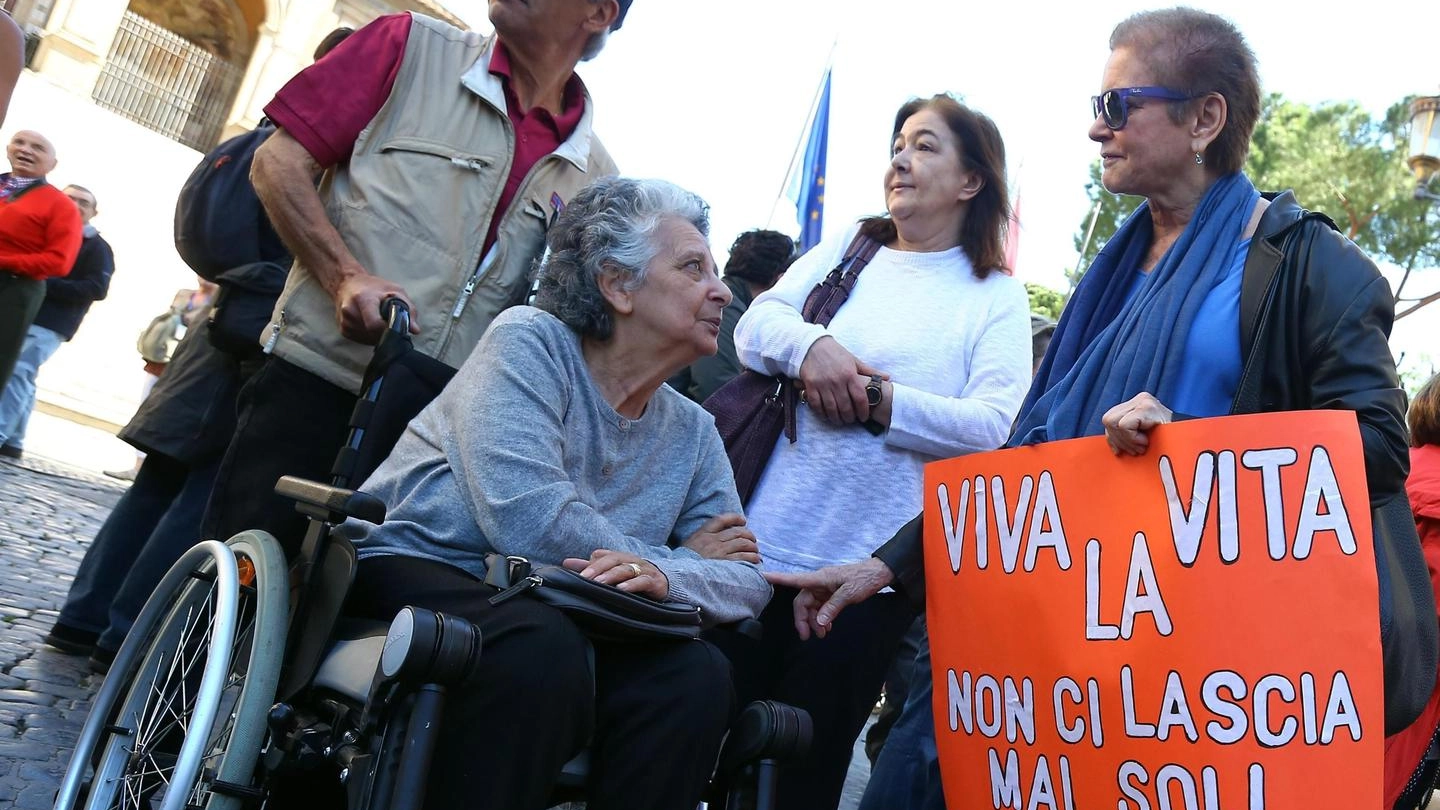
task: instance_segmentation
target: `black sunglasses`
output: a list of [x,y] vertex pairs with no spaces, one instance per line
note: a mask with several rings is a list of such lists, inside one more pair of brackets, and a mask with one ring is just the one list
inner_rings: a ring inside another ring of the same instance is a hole
[[1093,116],[1102,117],[1107,127],[1112,130],[1121,130],[1127,122],[1129,109],[1129,99],[1150,98],[1171,101],[1185,101],[1194,97],[1190,95],[1173,89],[1155,86],[1137,87],[1113,88],[1105,91],[1098,96],[1091,96]]

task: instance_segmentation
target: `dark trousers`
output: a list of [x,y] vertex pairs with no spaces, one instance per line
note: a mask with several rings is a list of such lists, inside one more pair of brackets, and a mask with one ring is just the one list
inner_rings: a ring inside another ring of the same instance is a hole
[[921,615],[903,635],[901,642],[884,680],[884,702],[881,709],[866,735],[864,747],[867,756],[873,767],[892,729],[899,717],[908,697],[911,675],[919,648],[926,638],[925,619]]
[[946,805],[940,772],[932,706],[933,692],[930,648],[923,618],[917,624],[920,634],[917,650],[911,668],[906,701],[871,771],[871,777],[859,806],[860,810],[945,810]]
[[196,467],[190,468],[176,497],[140,548],[131,549],[129,570],[121,575],[108,610],[108,623],[96,646],[109,650],[118,650],[140,612],[170,567],[190,548],[200,541],[199,527],[214,481],[220,458],[216,457]]
[[16,362],[23,348],[26,334],[45,296],[46,285],[43,280],[19,276],[4,270],[0,270],[0,386],[10,380]]
[[497,591],[451,566],[413,557],[389,556],[362,559],[347,607],[349,614],[388,621],[402,606],[415,605],[463,617],[478,625],[484,639],[477,687],[450,691],[424,805],[432,810],[541,810],[563,765],[591,741],[591,777],[586,805],[592,810],[694,810],[711,772],[735,705],[729,665],[721,653],[705,642],[595,643],[593,676],[589,667],[586,636],[558,610],[527,597],[514,598],[494,607],[487,600]]
[[[188,469],[183,463],[162,453],[150,452],[144,459],[131,486],[120,498],[91,543],[78,569],[64,605],[57,619],[57,624],[95,633],[103,632],[110,623],[110,607],[132,564],[178,496],[186,480]],[[160,577],[168,567],[160,570]]]
[[760,618],[765,630],[759,641],[721,628],[709,636],[734,663],[737,696],[741,706],[758,699],[775,699],[809,711],[815,727],[810,753],[799,762],[787,763],[780,773],[777,805],[786,810],[832,810],[838,805],[855,741],[878,697],[882,682],[905,630],[916,614],[899,594],[881,594],[845,610],[825,638],[801,641],[794,628],[792,603],[797,591],[779,586]]
[[164,575],[182,554],[199,540],[198,526],[214,480],[218,458],[193,469],[161,453],[148,453],[133,484],[122,497],[87,550],[56,624],[101,633],[96,646],[112,651],[118,650],[134,621]]
[[306,521],[288,502],[273,493],[277,481],[286,474],[328,483],[333,462],[344,440],[356,396],[292,364],[272,357],[244,385],[239,393],[237,428],[219,469],[201,528],[202,538],[224,540],[242,531],[261,528],[275,536],[293,560],[305,535]]

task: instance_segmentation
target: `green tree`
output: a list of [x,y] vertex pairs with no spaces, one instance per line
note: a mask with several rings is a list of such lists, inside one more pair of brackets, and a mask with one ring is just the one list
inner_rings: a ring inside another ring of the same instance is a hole
[[1029,308],[1032,313],[1043,315],[1053,321],[1058,321],[1066,301],[1066,297],[1059,292],[1043,285],[1026,282],[1025,287],[1029,297]]
[[1405,165],[1409,99],[1392,106],[1382,118],[1374,118],[1356,104],[1347,102],[1306,106],[1273,94],[1266,99],[1261,126],[1257,127],[1247,168],[1258,187],[1294,190],[1302,206],[1329,214],[1345,234],[1377,261],[1393,263],[1405,274],[1397,289],[1397,318],[1406,316],[1440,297],[1406,298],[1404,289],[1413,271],[1440,266],[1440,235],[1432,216],[1432,205],[1413,198],[1413,179]]
[[1076,266],[1067,270],[1066,275],[1070,285],[1066,295],[1067,299],[1099,251],[1141,201],[1139,197],[1117,195],[1107,191],[1101,181],[1102,164],[1097,160],[1090,166],[1090,179],[1086,186],[1087,196],[1091,203],[1086,216],[1074,238],[1074,242],[1078,257]]
[[[1413,198],[1413,180],[1405,166],[1409,99],[1392,106],[1383,117],[1375,118],[1351,101],[1307,106],[1273,94],[1266,99],[1252,142],[1246,170],[1259,189],[1293,189],[1301,205],[1330,215],[1345,234],[1377,261],[1396,265],[1405,273],[1396,291],[1398,319],[1440,298],[1440,294],[1408,298],[1404,291],[1412,273],[1440,265],[1440,234],[1431,205]],[[1082,271],[1117,228],[1138,200],[1110,195],[1099,184],[1099,163],[1092,167],[1089,197],[1099,213],[1090,243],[1081,254]],[[1077,251],[1082,250],[1089,217],[1076,236]]]

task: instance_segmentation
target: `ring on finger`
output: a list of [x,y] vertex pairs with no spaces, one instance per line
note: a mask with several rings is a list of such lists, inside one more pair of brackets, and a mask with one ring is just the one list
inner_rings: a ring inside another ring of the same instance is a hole
[[630,569],[635,577],[643,576],[643,568],[638,563],[632,562],[625,564]]

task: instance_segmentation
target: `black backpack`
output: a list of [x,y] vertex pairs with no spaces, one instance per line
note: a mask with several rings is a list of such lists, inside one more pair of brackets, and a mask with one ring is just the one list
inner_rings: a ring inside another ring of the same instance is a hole
[[236,136],[222,143],[206,155],[184,184],[177,199],[174,223],[175,246],[182,259],[201,277],[213,282],[225,271],[241,266],[261,262],[274,262],[288,266],[290,254],[271,224],[250,182],[249,176],[255,150],[277,129],[267,118],[256,129]]

